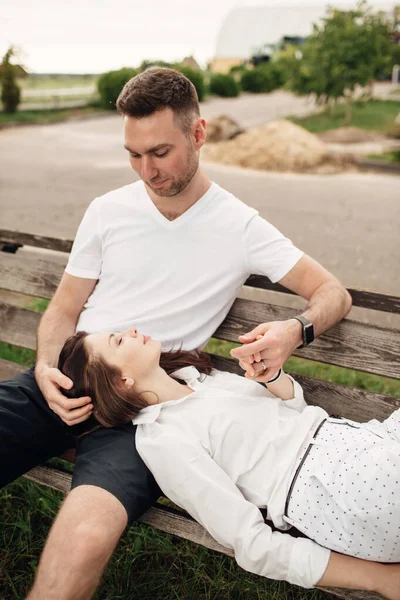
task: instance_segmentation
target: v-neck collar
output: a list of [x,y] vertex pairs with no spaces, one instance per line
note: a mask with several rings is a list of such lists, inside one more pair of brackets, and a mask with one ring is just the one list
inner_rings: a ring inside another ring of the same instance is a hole
[[172,229],[180,226],[185,223],[201,210],[211,199],[214,195],[216,190],[216,183],[212,182],[208,190],[190,207],[181,215],[172,221],[168,220],[159,210],[155,205],[148,193],[144,182],[142,182],[143,188],[143,197],[153,216],[161,225]]

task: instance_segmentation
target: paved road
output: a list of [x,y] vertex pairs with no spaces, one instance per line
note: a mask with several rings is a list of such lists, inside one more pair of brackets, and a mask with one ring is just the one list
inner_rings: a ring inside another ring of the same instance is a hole
[[227,99],[214,97],[201,104],[201,114],[208,120],[222,114],[227,114],[233,117],[243,127],[251,127],[260,125],[268,121],[284,117],[289,115],[306,116],[316,111],[316,104],[310,99],[297,97],[287,92],[280,90],[267,94],[249,94],[243,93],[238,97],[234,99]]
[[[205,163],[205,170],[216,182],[230,190],[292,238],[294,242],[329,268],[348,286],[361,287],[387,293],[398,294],[400,286],[399,268],[400,177],[370,174],[305,175],[264,173]],[[42,234],[72,237],[86,207],[95,196],[135,180],[122,145],[122,124],[119,117],[111,116],[104,118],[46,126],[25,127],[0,131],[0,226]]]

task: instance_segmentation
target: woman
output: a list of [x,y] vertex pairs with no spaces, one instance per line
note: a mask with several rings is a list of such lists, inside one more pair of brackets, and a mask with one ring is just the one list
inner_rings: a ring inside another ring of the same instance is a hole
[[[103,426],[110,427],[133,420],[138,426],[136,434],[137,449],[165,494],[202,524],[218,542],[234,550],[237,563],[247,570],[275,579],[283,579],[304,587],[333,586],[377,591],[392,600],[400,600],[400,564],[400,556],[400,410],[383,423],[374,421],[364,424],[338,418],[330,418],[322,408],[306,405],[301,388],[290,376],[279,372],[265,387],[245,378],[212,370],[206,354],[184,352],[162,353],[159,342],[130,329],[122,333],[77,334],[67,341],[60,355],[59,368],[76,384],[67,394],[76,397],[87,395],[92,398],[95,419]],[[311,539],[295,538],[283,532],[293,525]],[[268,508],[268,517],[280,531],[273,531],[264,521],[259,508]]]

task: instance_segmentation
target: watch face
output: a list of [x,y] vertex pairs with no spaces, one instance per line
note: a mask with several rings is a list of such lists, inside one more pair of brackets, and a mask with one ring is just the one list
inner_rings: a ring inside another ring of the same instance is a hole
[[308,323],[308,324],[304,326],[304,334],[305,340],[304,340],[306,344],[310,344],[314,339],[314,328],[312,323]]

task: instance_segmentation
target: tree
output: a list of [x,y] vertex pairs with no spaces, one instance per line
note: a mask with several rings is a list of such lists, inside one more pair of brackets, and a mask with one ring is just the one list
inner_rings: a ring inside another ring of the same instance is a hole
[[0,67],[0,79],[2,87],[1,98],[5,112],[10,113],[15,113],[20,102],[21,94],[20,88],[17,83],[17,77],[26,76],[26,72],[21,65],[16,65],[11,63],[12,58],[17,56],[18,51],[14,46],[10,46],[3,58]]
[[346,124],[351,123],[351,106],[357,86],[366,87],[392,62],[394,45],[391,38],[395,26],[394,19],[389,18],[383,13],[373,14],[365,1],[361,1],[355,9],[346,11],[330,8],[327,15],[320,24],[314,25],[313,32],[301,49],[301,58],[296,61],[293,52],[288,63],[291,68],[291,89],[298,94],[315,94],[318,103],[334,104],[339,98],[346,102]]

